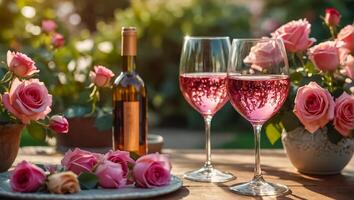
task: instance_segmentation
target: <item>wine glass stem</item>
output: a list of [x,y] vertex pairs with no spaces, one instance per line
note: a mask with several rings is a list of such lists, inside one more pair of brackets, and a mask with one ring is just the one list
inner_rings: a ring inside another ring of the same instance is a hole
[[208,168],[212,168],[211,159],[211,144],[210,131],[212,116],[210,115],[206,115],[204,116],[205,126],[205,131],[206,143],[205,147],[206,155],[206,161],[204,167]]
[[260,136],[262,125],[263,124],[255,124],[257,125],[253,125],[254,132],[255,154],[255,162],[254,175],[254,179],[258,179],[262,178],[262,173],[260,163]]

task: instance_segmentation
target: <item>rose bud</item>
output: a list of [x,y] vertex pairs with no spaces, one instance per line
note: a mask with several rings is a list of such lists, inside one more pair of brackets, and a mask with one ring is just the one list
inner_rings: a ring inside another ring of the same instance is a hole
[[105,160],[104,162],[99,165],[98,166],[95,172],[95,174],[98,178],[98,182],[100,187],[105,188],[120,188],[126,185],[127,180],[128,179],[124,178],[124,173],[122,167],[119,163],[115,163],[108,160]]
[[339,24],[341,16],[339,12],[334,8],[328,8],[324,11],[326,12],[325,19],[325,23],[329,26],[335,27],[336,26]]
[[50,175],[46,183],[48,191],[51,193],[58,194],[70,194],[80,192],[80,187],[77,175],[70,171],[65,171],[67,172],[63,172]]
[[92,172],[94,168],[98,163],[101,158],[100,154],[95,154],[90,152],[79,149],[80,148],[75,148],[74,151],[69,150],[65,153],[64,157],[61,162],[61,163],[66,169],[67,170],[73,171],[75,174],[79,175],[84,172]]
[[55,33],[52,37],[52,44],[55,48],[59,48],[63,46],[65,42],[65,41],[64,37],[60,34],[59,33]]
[[112,151],[112,150],[105,154],[105,159],[110,161],[116,163],[120,164],[123,171],[123,177],[126,178],[127,178],[129,171],[129,164],[134,164],[135,162],[130,156],[129,152],[125,151],[121,151],[117,150],[118,151]]
[[276,31],[271,34],[273,38],[280,38],[283,40],[286,50],[293,53],[296,52],[301,52],[305,50],[313,44],[316,40],[313,38],[309,38],[311,25],[306,19],[300,19],[300,20],[288,22],[287,24],[283,25],[276,30]]
[[52,97],[49,93],[43,82],[41,82],[37,79],[33,79],[21,81],[17,79],[14,79],[10,88],[10,91],[5,93],[2,98],[4,107],[12,114],[21,121],[25,124],[29,124],[31,120],[35,121],[40,119],[44,119],[49,112],[51,111],[50,107],[52,104]]
[[67,133],[69,129],[69,124],[66,118],[63,116],[57,115],[55,115],[51,117],[49,123],[49,128],[58,133]]
[[16,192],[35,192],[43,185],[44,185],[46,177],[45,172],[40,168],[26,161],[22,161],[22,162],[18,164],[15,168],[15,169],[10,172],[10,185],[12,190]]
[[298,88],[297,93],[295,99],[295,103],[293,112],[304,126],[310,133],[314,133],[317,129],[322,128],[331,120],[332,120],[334,116],[334,112],[335,104],[333,99],[331,95],[327,90],[322,88],[315,82],[310,82],[309,84]]
[[343,92],[343,93],[340,97],[336,99],[335,104],[336,102],[335,111],[334,126],[337,131],[342,135],[345,137],[347,137],[351,136],[352,132],[354,129],[354,95],[350,95],[345,92]]
[[170,183],[171,177],[170,170],[171,172],[171,164],[169,160],[165,155],[161,155],[157,153],[140,157],[136,162],[136,163],[133,169],[133,174],[135,181],[137,187],[148,188],[156,187],[166,185]]
[[348,25],[341,29],[337,36],[337,39],[344,42],[344,47],[351,50],[352,52],[354,49],[354,26],[352,25]]
[[244,60],[245,63],[252,63],[251,67],[256,70],[261,71],[264,69],[268,69],[275,65],[279,64],[282,60],[282,56],[278,46],[277,45],[274,41],[267,41],[263,42],[258,42],[255,46],[251,47],[250,53],[249,54]]
[[108,68],[99,65],[94,67],[94,71],[91,71],[90,74],[91,81],[97,86],[100,87],[108,87],[110,84],[111,79],[114,75],[114,73],[110,70]]
[[43,20],[42,23],[42,31],[47,33],[54,32],[57,27],[57,24],[52,20]]
[[335,71],[340,64],[340,55],[339,51],[340,43],[342,43],[343,42],[331,41],[326,41],[314,46],[308,50],[308,55],[310,59],[316,67],[316,68],[325,72],[331,71]]
[[28,77],[34,74],[35,73],[40,72],[34,64],[35,64],[33,60],[26,55],[19,52],[15,52],[7,51],[7,63],[9,70],[10,71],[14,73],[17,76],[21,78],[26,77]]

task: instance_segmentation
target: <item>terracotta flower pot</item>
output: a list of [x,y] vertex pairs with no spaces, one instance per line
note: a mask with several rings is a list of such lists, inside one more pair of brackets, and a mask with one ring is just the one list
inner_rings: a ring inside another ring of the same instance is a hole
[[82,118],[68,118],[69,126],[69,132],[66,134],[57,134],[56,139],[57,137],[57,149],[62,152],[66,152],[68,150],[76,147],[87,150],[95,152],[105,152],[112,148],[112,134],[111,130],[106,131],[102,131],[98,130],[95,126],[95,119],[90,117],[86,117]]
[[352,139],[344,138],[336,144],[334,144],[328,140],[327,135],[327,128],[325,127],[319,130],[312,134],[310,133],[302,127],[299,127],[289,132],[283,132],[282,137],[282,141],[288,157],[293,165],[298,169],[298,171],[306,174],[325,175],[338,174],[348,164],[352,157],[354,152],[354,140]]
[[8,170],[12,165],[17,155],[19,148],[20,140],[22,131],[25,126],[24,124],[7,124],[3,125],[0,125],[0,172],[3,172]]

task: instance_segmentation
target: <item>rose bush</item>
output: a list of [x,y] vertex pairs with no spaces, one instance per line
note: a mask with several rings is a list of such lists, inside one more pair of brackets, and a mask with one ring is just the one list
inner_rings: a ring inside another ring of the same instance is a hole
[[331,38],[316,45],[311,47],[315,39],[310,38],[310,25],[306,19],[294,21],[292,21],[282,26],[272,33],[272,37],[282,39],[286,48],[290,64],[289,74],[291,81],[291,88],[286,102],[277,116],[273,117],[266,125],[266,132],[269,139],[273,143],[279,139],[283,131],[290,133],[298,127],[303,126],[309,133],[315,133],[318,129],[325,128],[328,140],[336,144],[344,138],[353,138],[352,101],[354,90],[353,74],[354,66],[353,52],[354,40],[354,29],[353,25],[347,25],[337,33],[337,27],[339,24],[341,16],[335,9],[326,9],[326,15],[323,20],[329,31]]

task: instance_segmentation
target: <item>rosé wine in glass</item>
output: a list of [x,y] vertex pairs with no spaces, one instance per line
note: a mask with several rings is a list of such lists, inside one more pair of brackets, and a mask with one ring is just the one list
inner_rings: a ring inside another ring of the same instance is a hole
[[245,75],[230,75],[227,80],[227,85],[229,93],[231,103],[236,110],[245,118],[253,124],[263,124],[269,119],[276,113],[277,113],[285,101],[287,97],[289,90],[290,81],[288,75],[261,75],[257,76]]
[[191,106],[203,115],[214,115],[228,100],[226,89],[226,83],[227,73],[187,73],[179,75],[180,88],[185,98]]

